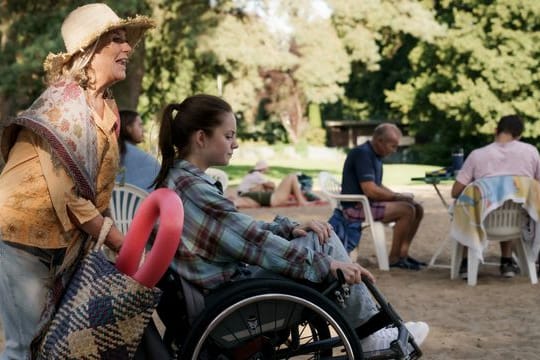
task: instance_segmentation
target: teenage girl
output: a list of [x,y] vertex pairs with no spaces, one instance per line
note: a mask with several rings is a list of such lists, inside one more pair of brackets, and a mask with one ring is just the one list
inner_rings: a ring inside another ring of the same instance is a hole
[[[352,263],[346,251],[328,223],[319,221],[310,221],[304,224],[299,224],[279,215],[271,222],[256,221],[248,215],[238,211],[232,202],[223,195],[223,191],[215,179],[205,174],[207,167],[228,165],[234,151],[238,146],[236,139],[236,120],[230,105],[220,98],[209,95],[196,95],[185,99],[181,104],[169,104],[164,111],[159,134],[159,144],[162,156],[162,165],[155,183],[159,187],[168,187],[176,191],[183,201],[184,211],[184,224],[181,245],[172,266],[181,276],[202,289],[213,289],[229,281],[247,277],[255,277],[262,272],[271,271],[291,278],[319,283],[331,276],[335,276],[338,268],[343,271],[347,282],[353,284],[344,313],[355,329],[376,314],[377,309],[361,279],[362,273],[373,279],[372,275],[357,263]],[[387,348],[397,335],[396,328],[381,329],[361,341],[363,349]],[[407,327],[418,343],[422,343],[429,329],[425,323],[407,323]],[[247,272],[244,264],[250,264]]]

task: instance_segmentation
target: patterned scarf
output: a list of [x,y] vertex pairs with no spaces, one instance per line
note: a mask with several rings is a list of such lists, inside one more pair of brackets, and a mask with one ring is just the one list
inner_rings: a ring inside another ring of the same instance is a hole
[[75,82],[62,81],[48,87],[27,110],[23,111],[15,118],[9,119],[2,137],[1,153],[6,161],[10,149],[15,143],[18,131],[21,126],[29,129],[46,140],[50,146],[53,154],[65,168],[68,173],[73,179],[78,193],[83,197],[94,202],[96,194],[96,186],[98,166],[96,130],[91,111],[85,97],[84,90]]

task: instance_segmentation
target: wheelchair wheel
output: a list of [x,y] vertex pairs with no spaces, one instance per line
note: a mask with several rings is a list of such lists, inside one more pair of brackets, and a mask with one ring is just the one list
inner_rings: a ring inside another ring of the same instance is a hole
[[250,279],[233,284],[209,299],[203,313],[195,323],[182,348],[179,358],[196,360],[205,359],[236,360],[293,359],[362,359],[361,347],[355,332],[349,325],[335,304],[318,292],[306,286],[287,280],[265,279]]

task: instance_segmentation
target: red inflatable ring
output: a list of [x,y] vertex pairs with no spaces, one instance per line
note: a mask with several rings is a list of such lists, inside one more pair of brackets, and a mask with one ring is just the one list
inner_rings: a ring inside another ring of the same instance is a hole
[[[184,218],[184,213],[181,199],[172,189],[160,188],[150,193],[138,208],[126,235],[116,262],[118,270],[130,276],[143,285],[150,288],[154,287],[166,271],[175,254],[177,249],[180,244]],[[147,255],[143,264],[139,269],[139,264],[146,246],[147,241],[155,223],[159,217],[159,226],[156,238],[151,250]]]

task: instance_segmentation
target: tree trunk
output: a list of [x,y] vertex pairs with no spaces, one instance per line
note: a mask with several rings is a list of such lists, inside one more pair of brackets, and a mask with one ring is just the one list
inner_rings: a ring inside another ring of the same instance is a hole
[[[2,95],[0,95],[0,140],[2,136],[2,131],[5,124],[9,116],[14,116],[15,114],[15,110],[13,104],[13,99]],[[0,156],[0,171],[2,170],[4,166],[4,162],[2,156]]]
[[293,90],[293,94],[283,103],[286,106],[286,110],[281,111],[280,114],[281,123],[286,130],[288,135],[289,140],[294,144],[298,142],[301,135],[305,130],[308,125],[304,116],[303,105],[298,94],[296,90]]

